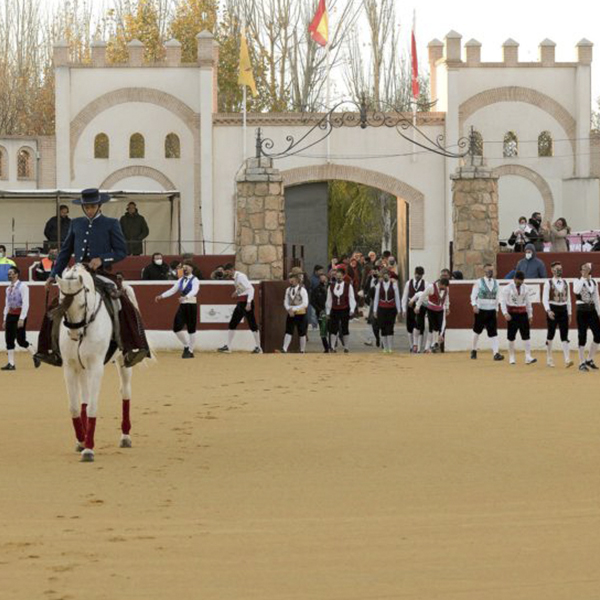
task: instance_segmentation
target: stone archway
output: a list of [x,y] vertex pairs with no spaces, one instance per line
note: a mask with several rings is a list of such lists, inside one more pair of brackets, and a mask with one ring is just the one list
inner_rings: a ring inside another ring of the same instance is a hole
[[365,185],[378,189],[401,198],[409,204],[410,249],[424,249],[425,237],[425,209],[424,194],[415,188],[391,176],[375,171],[352,166],[332,164],[325,164],[290,169],[281,172],[284,188],[305,183],[333,180],[342,180]]
[[525,166],[511,164],[513,165],[504,165],[494,168],[492,172],[495,176],[499,178],[506,175],[510,175],[522,177],[528,180],[535,185],[543,199],[544,207],[544,220],[552,221],[554,217],[555,205],[553,195],[550,187],[543,177],[533,170]]
[[160,184],[165,191],[169,191],[176,190],[176,188],[170,179],[161,172],[156,169],[150,167],[139,165],[134,165],[117,170],[107,177],[100,185],[100,189],[109,189],[122,180],[131,177],[145,177],[153,180]]

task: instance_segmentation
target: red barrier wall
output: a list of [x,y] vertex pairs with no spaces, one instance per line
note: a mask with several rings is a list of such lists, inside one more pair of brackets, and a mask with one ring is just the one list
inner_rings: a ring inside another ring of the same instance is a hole
[[[593,274],[600,275],[600,252],[583,252],[561,253],[540,252],[536,254],[544,263],[546,267],[548,276],[551,276],[550,266],[552,262],[559,261],[563,264],[563,276],[579,278],[581,263],[591,262],[593,266]],[[516,265],[524,257],[524,253],[499,253],[496,260],[497,268],[497,277],[504,278]]]

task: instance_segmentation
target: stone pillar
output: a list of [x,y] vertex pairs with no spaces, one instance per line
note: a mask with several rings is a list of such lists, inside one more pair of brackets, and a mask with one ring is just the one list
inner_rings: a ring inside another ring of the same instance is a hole
[[285,225],[284,196],[282,177],[277,169],[273,169],[273,159],[263,158],[259,159],[253,158],[247,160],[237,176],[237,213],[236,236],[236,268],[248,275],[250,279],[265,280],[280,280],[283,276],[283,252]]
[[467,164],[458,168],[452,176],[453,204],[453,228],[454,232],[453,253],[453,269],[462,271],[466,279],[473,279],[481,276],[482,266],[486,263],[496,264],[496,256],[499,246],[498,195],[498,178],[486,167],[482,158],[476,156],[467,158]]

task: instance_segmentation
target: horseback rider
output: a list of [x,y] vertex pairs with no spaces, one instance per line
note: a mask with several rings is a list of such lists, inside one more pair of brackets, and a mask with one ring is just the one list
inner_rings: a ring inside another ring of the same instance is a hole
[[[81,198],[72,202],[77,205],[81,205],[85,216],[73,219],[71,225],[49,277],[46,281],[46,290],[49,291],[59,275],[65,270],[73,254],[76,262],[86,265],[92,274],[97,288],[103,296],[107,307],[113,318],[116,341],[124,355],[126,366],[132,366],[150,354],[140,315],[126,295],[119,296],[116,285],[106,271],[114,264],[124,259],[127,255],[127,245],[118,220],[101,214],[101,205],[109,201],[110,196],[92,188],[81,191]],[[52,326],[47,315],[42,326],[37,356],[43,361],[57,366],[61,364],[60,357],[55,357],[57,344],[52,342],[51,336]],[[114,302],[115,297],[119,297],[120,305]]]

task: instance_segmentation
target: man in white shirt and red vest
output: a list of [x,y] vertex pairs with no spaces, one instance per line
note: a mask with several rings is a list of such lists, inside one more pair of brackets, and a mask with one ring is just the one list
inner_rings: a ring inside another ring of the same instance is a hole
[[406,327],[409,335],[409,339],[411,346],[411,353],[421,352],[422,340],[425,329],[425,313],[423,310],[418,316],[415,312],[415,306],[421,293],[429,286],[424,279],[424,268],[419,266],[415,268],[414,277],[405,284],[402,300],[402,311],[406,319]]
[[26,340],[26,330],[29,307],[29,289],[27,284],[19,280],[20,271],[15,265],[8,269],[7,276],[10,284],[6,289],[6,295],[3,313],[3,321],[2,325],[5,332],[5,339],[8,356],[8,363],[0,371],[16,371],[15,360],[15,342],[21,347],[26,349],[33,357],[34,364],[37,369],[40,365],[40,361],[35,356],[35,352],[32,345]]
[[444,324],[445,315],[450,314],[449,293],[449,279],[445,278],[441,278],[436,282],[430,284],[420,296],[415,309],[417,315],[426,309],[429,326],[429,332],[426,343],[425,352],[427,353],[439,351],[439,340]]
[[[578,333],[579,370],[585,372],[598,369],[594,361],[600,340],[600,301],[597,282],[591,277],[592,267],[591,263],[586,263],[581,266],[581,278],[573,282],[573,289],[576,300],[576,306]],[[589,348],[587,361],[585,357],[585,350],[588,329],[592,331],[593,339]]]
[[222,267],[226,278],[233,280],[235,289],[232,296],[238,300],[229,323],[228,338],[227,344],[219,348],[217,352],[226,353],[230,353],[235,331],[242,320],[245,319],[254,336],[255,347],[251,353],[258,354],[262,353],[260,341],[260,334],[256,321],[254,312],[255,308],[254,299],[255,292],[254,287],[250,282],[246,275],[236,270],[230,262]]
[[199,292],[200,284],[199,280],[193,275],[193,269],[194,265],[191,261],[187,260],[183,262],[183,276],[168,290],[157,296],[154,301],[158,302],[173,295],[179,294],[179,306],[174,318],[173,331],[181,342],[184,348],[182,356],[183,359],[189,359],[194,358],[193,350],[194,352],[198,317],[197,304],[197,296]]
[[569,341],[568,335],[572,312],[572,307],[569,283],[562,276],[563,269],[561,262],[552,262],[551,267],[553,277],[544,283],[542,301],[547,317],[547,337],[546,341],[547,357],[547,367],[554,367],[552,348],[557,327],[559,328],[565,365],[568,369],[574,362],[570,360]]
[[287,313],[285,334],[283,344],[283,353],[287,353],[295,328],[298,332],[300,347],[300,352],[305,353],[306,348],[308,323],[307,310],[309,301],[308,297],[308,293],[305,287],[301,282],[301,275],[298,273],[292,273],[289,277],[290,286],[286,290],[284,300],[284,307]]
[[337,267],[335,271],[335,281],[330,284],[327,296],[326,307],[326,313],[329,317],[329,330],[330,340],[329,344],[332,352],[336,352],[337,343],[334,343],[334,339],[339,339],[344,349],[345,354],[349,352],[347,345],[349,333],[349,326],[350,316],[356,311],[356,301],[352,284],[345,276],[345,268],[341,267]]
[[473,342],[471,354],[471,359],[477,359],[477,350],[479,338],[484,329],[485,329],[492,345],[493,360],[500,361],[504,360],[504,356],[499,353],[499,343],[497,327],[497,313],[499,302],[499,285],[497,280],[493,277],[494,273],[493,266],[489,263],[484,264],[484,277],[480,278],[473,286],[471,294],[471,304],[473,308],[474,315],[473,336]]
[[515,353],[515,342],[518,331],[524,343],[525,349],[526,364],[532,364],[537,362],[537,359],[533,358],[531,354],[530,327],[533,317],[533,308],[531,302],[529,288],[524,282],[525,276],[522,271],[517,271],[514,276],[514,280],[505,287],[501,296],[501,309],[508,325],[508,330],[507,335],[509,351],[509,363],[512,365],[516,364]]
[[393,349],[393,343],[394,327],[397,315],[402,311],[398,285],[396,280],[391,278],[391,272],[386,268],[382,268],[380,272],[380,280],[375,289],[373,317],[377,320],[380,332],[383,349],[382,353],[392,353]]

